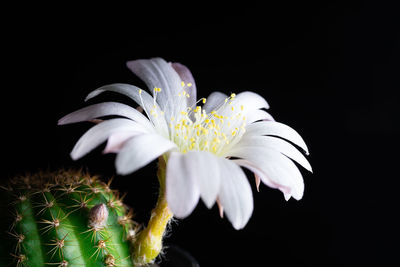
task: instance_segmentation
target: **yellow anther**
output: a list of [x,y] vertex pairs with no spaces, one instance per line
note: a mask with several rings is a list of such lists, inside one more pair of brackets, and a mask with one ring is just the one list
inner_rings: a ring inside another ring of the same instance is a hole
[[154,91],[157,92],[161,92],[162,89],[160,88],[156,88],[158,87],[154,88]]
[[188,113],[184,111],[181,111],[181,115],[182,115],[186,116]]
[[216,111],[214,109],[211,113],[212,115],[216,114]]
[[232,105],[231,110],[234,111],[234,107]]
[[139,94],[142,94],[142,89],[139,89]]
[[187,93],[186,96],[188,98],[191,96]]
[[230,97],[233,98],[235,98],[236,94],[234,93],[232,93]]
[[181,84],[183,88],[185,85],[185,84],[182,80]]
[[228,102],[228,98],[226,98],[225,101],[226,104]]
[[244,106],[242,104],[240,108],[241,108],[241,112],[242,111],[244,110]]
[[206,98],[203,98],[202,101],[203,104],[207,103],[206,102]]
[[235,136],[236,134],[236,130],[233,130],[232,132],[232,136]]
[[175,119],[172,115],[171,120],[172,121],[176,120]]
[[192,86],[192,83],[188,83],[187,86],[190,87]]
[[186,134],[184,137],[184,140],[187,140],[188,138],[188,136]]
[[213,140],[214,143],[220,143],[220,142],[219,138],[215,137]]
[[190,138],[191,143],[192,142],[195,142],[195,138],[191,137],[193,138]]

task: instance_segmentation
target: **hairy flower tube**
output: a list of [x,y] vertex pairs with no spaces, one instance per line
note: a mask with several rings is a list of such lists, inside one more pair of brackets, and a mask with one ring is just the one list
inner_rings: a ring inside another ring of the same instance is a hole
[[[111,84],[96,89],[87,96],[86,101],[106,91],[121,93],[133,99],[141,108],[136,109],[127,105],[115,102],[107,102],[92,105],[71,113],[59,120],[59,124],[65,124],[91,120],[112,115],[119,117],[101,121],[86,132],[76,144],[71,153],[72,159],[79,159],[107,140],[104,153],[117,153],[115,163],[117,172],[122,175],[130,174],[159,157],[160,167],[158,174],[160,184],[160,195],[158,204],[153,213],[154,217],[157,213],[165,215],[149,223],[145,236],[149,235],[147,231],[152,223],[162,220],[168,221],[170,217],[184,218],[192,212],[200,198],[209,209],[217,202],[221,215],[224,213],[235,229],[241,229],[246,225],[253,211],[253,198],[251,188],[242,167],[254,172],[257,190],[261,181],[269,187],[281,190],[286,200],[292,197],[298,200],[302,198],[304,190],[303,178],[294,161],[311,172],[311,166],[302,153],[308,154],[307,146],[300,135],[291,127],[275,121],[270,114],[265,111],[269,106],[265,99],[259,95],[248,91],[236,94],[226,95],[220,92],[214,92],[206,98],[196,99],[196,86],[192,75],[188,68],[179,63],[169,63],[160,58],[129,61],[127,65],[130,70],[145,82],[152,95],[136,86],[125,84]],[[161,245],[148,241],[149,247]]]

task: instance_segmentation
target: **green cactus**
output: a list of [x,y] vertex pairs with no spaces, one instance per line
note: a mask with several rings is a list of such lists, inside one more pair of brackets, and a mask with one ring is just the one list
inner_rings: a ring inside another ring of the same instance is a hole
[[4,191],[0,195],[2,206],[1,210],[0,247],[0,266],[26,266],[30,267],[47,266],[57,266],[61,267],[82,266],[133,266],[133,260],[131,256],[138,226],[132,219],[132,212],[122,203],[122,199],[116,191],[110,189],[109,185],[96,178],[79,171],[60,171],[56,172],[45,172],[14,178],[9,185],[3,187]]

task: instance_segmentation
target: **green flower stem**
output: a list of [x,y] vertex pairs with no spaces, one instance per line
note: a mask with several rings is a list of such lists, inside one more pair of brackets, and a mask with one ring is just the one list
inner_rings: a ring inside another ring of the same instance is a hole
[[139,265],[142,265],[153,262],[156,257],[158,256],[162,249],[162,240],[168,224],[172,218],[173,214],[170,210],[167,203],[165,192],[165,187],[166,165],[164,158],[160,157],[159,162],[158,172],[157,173],[160,185],[160,190],[157,203],[155,207],[152,211],[150,219],[148,224],[146,228],[140,233],[135,242],[134,255],[134,262]]

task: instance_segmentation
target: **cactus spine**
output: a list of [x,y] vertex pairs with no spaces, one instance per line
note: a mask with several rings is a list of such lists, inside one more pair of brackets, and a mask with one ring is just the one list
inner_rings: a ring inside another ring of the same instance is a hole
[[[110,189],[109,185],[97,179],[79,171],[60,171],[58,172],[45,172],[13,179],[1,194],[2,202],[1,218],[0,249],[0,266],[26,266],[30,267],[49,266],[69,267],[74,266],[104,266],[108,267],[117,266],[133,266],[131,255],[138,225],[132,219],[132,212],[127,209],[118,193]],[[4,203],[9,203],[5,207]]]

